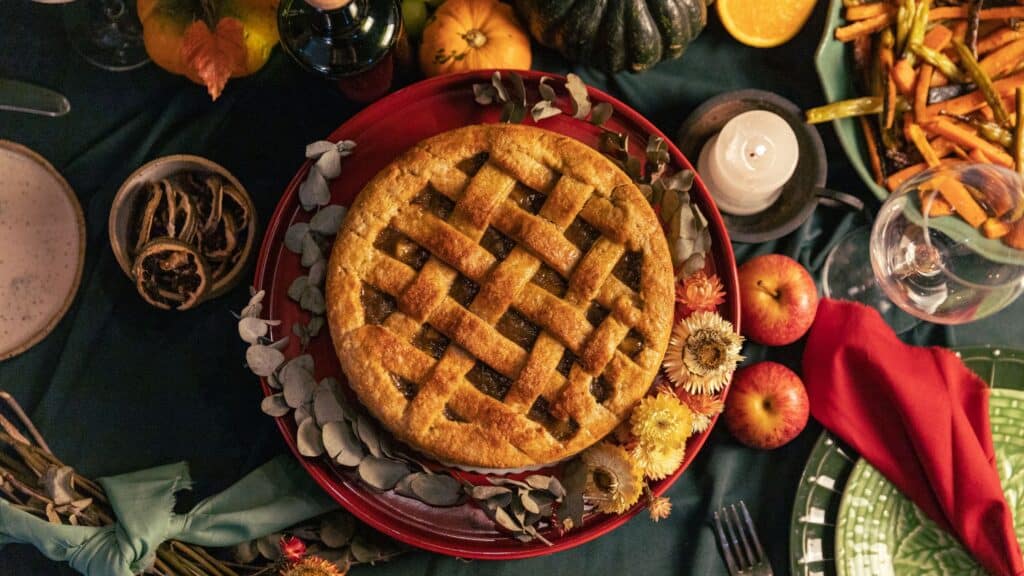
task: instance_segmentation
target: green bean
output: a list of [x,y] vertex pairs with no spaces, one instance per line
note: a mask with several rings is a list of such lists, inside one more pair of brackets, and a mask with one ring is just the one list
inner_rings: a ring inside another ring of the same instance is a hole
[[921,44],[910,45],[910,50],[916,54],[948,78],[952,82],[960,82],[963,75],[954,63],[946,56],[942,53]]
[[918,5],[913,18],[912,25],[908,34],[907,41],[910,45],[923,45],[927,28],[930,9],[930,0],[924,0]]
[[883,97],[861,97],[852,99],[835,102],[824,106],[809,109],[805,112],[808,124],[817,124],[843,118],[882,113],[883,107]]
[[906,48],[911,27],[912,28],[916,11],[916,4],[914,0],[900,0],[897,10],[896,19],[895,49],[893,50],[898,54],[903,52]]
[[980,67],[977,61],[963,42],[958,39],[954,39],[953,44],[962,64],[981,91],[992,110],[996,122],[1003,127],[1009,123],[1009,118],[1000,96],[993,86],[991,78]]
[[1014,138],[1014,134],[1010,131],[997,124],[973,117],[957,114],[953,114],[941,109],[940,114],[970,125],[974,127],[978,130],[978,134],[987,141],[998,144],[1008,149],[1013,146]]

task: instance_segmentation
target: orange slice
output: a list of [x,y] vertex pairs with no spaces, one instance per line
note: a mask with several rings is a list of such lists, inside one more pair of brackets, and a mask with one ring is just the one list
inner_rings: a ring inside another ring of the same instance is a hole
[[779,46],[790,40],[799,32],[810,16],[815,5],[815,0],[717,0],[716,4],[719,17],[727,31],[737,40],[749,46],[764,48]]

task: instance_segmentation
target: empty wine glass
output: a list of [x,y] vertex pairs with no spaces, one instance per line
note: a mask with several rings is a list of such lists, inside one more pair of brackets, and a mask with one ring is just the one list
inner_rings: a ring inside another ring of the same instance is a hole
[[905,331],[921,320],[943,324],[961,324],[987,317],[1007,307],[1024,289],[1024,252],[1003,240],[1019,245],[1024,211],[1024,180],[1019,174],[994,164],[962,164],[926,170],[905,183],[885,201],[871,229],[858,229],[845,236],[828,255],[822,275],[825,296],[862,302],[877,308],[897,332]]
[[137,68],[148,62],[149,58],[143,43],[142,28],[137,15],[134,0],[75,0],[64,9],[64,22],[72,45],[77,52],[90,63],[104,69],[112,71],[125,71]]

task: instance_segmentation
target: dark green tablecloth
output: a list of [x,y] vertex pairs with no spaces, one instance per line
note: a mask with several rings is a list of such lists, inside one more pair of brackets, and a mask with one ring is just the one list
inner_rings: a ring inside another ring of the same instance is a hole
[[[88,476],[110,475],[183,459],[190,461],[202,496],[221,489],[285,448],[273,422],[259,411],[260,390],[243,365],[243,348],[229,312],[243,306],[246,287],[187,313],[163,313],[144,304],[117,265],[108,245],[106,223],[112,197],[126,176],[145,161],[170,153],[198,153],[226,166],[248,187],[265,222],[301,161],[304,144],[327,135],[358,109],[323,83],[300,72],[279,50],[254,77],[232,82],[218,102],[212,104],[203,89],[150,65],[130,73],[109,73],[90,66],[71,51],[61,21],[61,7],[3,0],[0,21],[0,76],[28,80],[63,91],[73,103],[68,117],[50,119],[0,112],[0,137],[25,144],[48,158],[75,188],[88,220],[88,251],[82,286],[69,313],[50,336],[26,354],[0,364],[0,385],[21,400],[60,457]],[[547,558],[502,563],[466,562],[425,553],[412,553],[383,566],[356,568],[356,574],[715,574],[725,572],[707,525],[710,511],[725,503],[746,499],[778,574],[788,574],[788,521],[800,470],[821,427],[813,423],[794,443],[770,453],[740,447],[720,426],[692,466],[669,491],[675,509],[668,520],[655,525],[642,515],[600,540]],[[586,82],[625,100],[671,136],[690,111],[707,98],[731,89],[758,88],[775,91],[806,108],[823,101],[811,60],[825,16],[823,1],[802,33],[784,47],[768,50],[748,49],[729,38],[713,14],[708,28],[681,61],[666,63],[645,74],[613,76],[577,69]],[[817,273],[830,244],[854,223],[854,217],[822,210],[802,229],[772,244],[735,246],[740,260],[765,252],[789,253]],[[1024,303],[1019,302],[996,318],[952,330],[923,324],[906,337],[920,343],[1024,345]],[[0,574],[15,576],[72,573],[22,546],[0,550]],[[822,129],[831,162],[829,186],[869,197],[848,164],[828,127]],[[554,54],[538,50],[534,67],[562,74],[572,69]],[[772,358],[798,367],[799,347],[771,350]],[[746,354],[754,360],[766,357],[766,351],[748,344]]]

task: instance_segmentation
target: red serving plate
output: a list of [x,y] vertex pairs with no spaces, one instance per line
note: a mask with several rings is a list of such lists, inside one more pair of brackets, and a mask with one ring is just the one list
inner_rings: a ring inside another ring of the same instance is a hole
[[[545,555],[577,546],[607,533],[629,520],[645,505],[643,500],[623,515],[588,514],[582,527],[560,535],[550,527],[540,532],[553,543],[551,547],[539,541],[522,543],[501,530],[472,502],[451,508],[436,508],[390,492],[379,493],[363,485],[352,471],[335,465],[327,458],[304,458],[297,453],[295,420],[291,414],[277,420],[280,429],[293,452],[313,478],[339,503],[364,522],[391,537],[417,547],[458,557],[481,559],[514,559]],[[342,174],[331,183],[332,202],[350,205],[365,183],[402,152],[427,137],[465,125],[499,122],[499,105],[481,106],[474,102],[472,84],[490,81],[491,70],[425,80],[394,93],[364,109],[329,135],[329,141],[349,139],[358,143],[353,155],[343,160]],[[298,256],[284,248],[284,234],[291,224],[311,217],[298,206],[297,190],[313,163],[307,161],[289,184],[268,225],[257,263],[255,287],[266,291],[266,317],[283,321],[273,337],[289,336],[293,321],[308,321],[308,315],[285,294],[292,280],[303,273]],[[708,268],[719,275],[728,293],[720,312],[739,329],[738,283],[734,257],[726,229],[703,183],[697,178],[691,195],[709,222],[713,246]],[[606,127],[629,135],[633,153],[642,157],[647,138],[655,134],[667,142],[674,169],[693,167],[668,138],[633,109],[599,90],[589,89],[593,103],[609,102],[615,110]],[[540,122],[540,127],[573,137],[596,148],[602,129],[564,114]],[[317,379],[332,375],[345,381],[325,328],[308,349],[316,361]],[[671,476],[652,485],[654,495],[662,495],[691,463],[711,431],[691,438],[682,467]],[[546,73],[522,71],[531,103],[536,100],[536,84]],[[291,358],[301,353],[294,337],[284,353]],[[469,481],[482,482],[481,476],[453,470],[454,474]],[[560,96],[559,106],[564,110],[571,109],[566,96]],[[554,76],[560,92],[564,80]],[[272,392],[264,380],[264,394]]]

